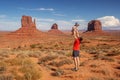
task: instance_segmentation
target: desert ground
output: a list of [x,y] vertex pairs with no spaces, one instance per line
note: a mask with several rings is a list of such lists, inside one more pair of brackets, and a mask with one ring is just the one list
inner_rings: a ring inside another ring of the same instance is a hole
[[26,35],[28,36],[23,36],[19,34],[17,35],[10,35],[11,32],[5,32],[1,31],[0,34],[0,80],[120,80],[120,31],[105,31],[109,34],[105,35],[101,35],[93,33],[89,33],[87,34],[80,32],[80,34],[83,38],[80,49],[80,63],[79,70],[77,71],[72,71],[72,68],[74,68],[73,60],[71,56],[74,39],[70,32],[69,31],[65,32],[62,33],[65,33],[60,35],[55,34],[51,34],[46,32],[38,35],[37,33],[37,36]]

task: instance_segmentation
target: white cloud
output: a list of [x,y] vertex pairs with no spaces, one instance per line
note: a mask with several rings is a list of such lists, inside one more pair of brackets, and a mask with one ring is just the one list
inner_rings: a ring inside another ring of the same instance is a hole
[[53,15],[58,16],[67,16],[62,14],[55,14],[57,13],[53,14]]
[[35,8],[37,9],[32,9],[30,10],[42,11],[54,11],[54,9],[52,8]]
[[54,9],[52,8],[37,8],[31,9],[23,8],[18,8],[22,10],[27,10],[40,11],[54,11]]
[[120,20],[117,18],[113,16],[103,16],[105,17],[97,18],[98,21],[99,19],[102,23],[102,26],[105,27],[115,27],[120,26]]

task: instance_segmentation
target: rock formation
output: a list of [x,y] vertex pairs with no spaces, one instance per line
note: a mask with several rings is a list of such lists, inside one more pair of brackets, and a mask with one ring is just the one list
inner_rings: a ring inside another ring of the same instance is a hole
[[100,21],[98,20],[92,20],[88,23],[88,27],[86,31],[82,33],[85,33],[80,35],[85,36],[100,36],[103,35],[101,36],[106,35],[104,36],[108,35],[106,36],[110,35],[108,33],[103,31],[102,29],[102,25]]
[[55,23],[54,23],[51,28],[52,29],[58,29],[58,25]]
[[22,16],[21,23],[22,27],[25,27],[36,28],[36,25],[35,18],[33,23],[32,18],[31,16],[24,16],[26,15]]
[[52,29],[48,31],[49,33],[56,34],[63,34],[63,32],[62,32],[58,29],[58,25],[55,23],[54,23],[51,28]]
[[24,16],[26,15],[22,16],[21,23],[21,28],[20,28],[17,30],[9,34],[10,35],[13,37],[13,34],[15,38],[15,36],[20,38],[31,37],[35,37],[41,35],[38,33],[43,33],[36,28],[36,23],[34,18],[34,21],[32,21],[32,17],[30,16]]
[[98,20],[91,20],[88,24],[87,32],[88,31],[98,31],[96,32],[101,31],[102,31],[102,25],[100,21]]
[[21,46],[22,47],[33,44],[36,44],[40,42],[38,39],[44,39],[43,37],[44,35],[44,37],[48,35],[46,34],[45,33],[40,31],[36,28],[36,23],[34,18],[34,21],[32,21],[32,17],[30,16],[22,16],[21,21],[21,27],[17,30],[7,34],[6,36],[5,34],[5,40],[9,40],[10,41],[6,41],[5,44],[8,44],[6,46],[12,47],[16,47]]

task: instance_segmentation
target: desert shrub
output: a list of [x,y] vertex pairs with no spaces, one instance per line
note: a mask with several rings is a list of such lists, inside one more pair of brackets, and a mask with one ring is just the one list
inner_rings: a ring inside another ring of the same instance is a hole
[[101,60],[106,60],[110,62],[114,62],[115,60],[113,58],[107,57],[103,56],[105,57],[101,57]]
[[59,44],[55,43],[57,44],[54,44],[54,47],[59,47]]
[[24,74],[23,78],[24,76],[24,80],[39,80],[41,76],[41,72],[37,66],[33,63],[32,62],[31,60],[27,59],[25,60],[24,61],[24,62],[21,68],[20,67],[20,71]]
[[2,73],[6,71],[6,67],[2,66],[0,66],[0,73]]
[[58,67],[62,66],[66,64],[69,64],[67,65],[74,63],[70,60],[68,59],[64,59],[66,60],[63,60],[59,62],[58,62],[56,66]]
[[64,74],[64,71],[61,69],[57,69],[53,74],[52,72],[52,76],[60,76]]
[[9,52],[11,51],[5,50],[7,51],[3,50],[1,51],[0,52],[0,56],[4,58],[8,58],[9,56]]
[[104,78],[104,80],[119,80],[119,79],[108,77],[110,78]]
[[101,49],[110,49],[112,47],[110,45],[103,43],[105,44],[98,44],[97,47]]
[[92,54],[99,54],[100,52],[99,53],[99,48],[95,47],[87,47],[83,50],[86,52]]
[[116,69],[120,70],[120,66],[117,66]]
[[93,57],[94,60],[99,59],[100,59],[101,56],[99,54],[95,54]]
[[57,66],[58,62],[53,61],[48,64],[48,65],[55,66]]
[[119,64],[120,64],[120,61],[116,62]]
[[40,49],[41,49],[45,46],[39,44],[38,47]]
[[36,44],[32,44],[31,46],[30,44],[30,48],[36,48]]
[[99,67],[95,64],[91,64],[90,67],[94,68]]
[[22,46],[18,46],[17,49],[20,49],[21,47]]
[[23,76],[17,75],[17,72],[14,76],[14,79],[17,80],[25,80]]
[[68,65],[73,63],[72,60],[66,59],[67,60],[62,60],[58,62],[53,61],[48,64],[48,65],[57,66],[55,67],[60,67],[66,64],[68,64]]
[[1,56],[0,55],[0,60],[4,60],[5,58]]
[[11,74],[14,75],[14,79],[17,80],[24,80],[23,77],[23,75],[20,75],[23,74],[18,71],[19,69],[20,68],[22,67],[17,68],[18,67],[13,67],[10,71]]
[[55,55],[49,55],[44,57],[43,56],[40,60],[39,58],[38,64],[39,64],[49,61],[53,60],[59,57]]
[[0,54],[1,57],[5,58],[9,58],[9,55],[7,54]]
[[25,64],[31,63],[28,57],[23,57],[21,56],[17,57],[19,56],[16,57],[12,59],[7,60],[6,62],[10,64],[8,65],[15,66],[13,65],[19,66],[23,66]]
[[16,58],[23,58],[21,59],[26,58],[28,57],[28,55],[24,53],[21,53],[17,54]]
[[115,76],[120,78],[120,73],[118,72],[114,72]]
[[0,74],[0,80],[14,80],[12,75],[6,75],[2,74],[1,76]]
[[64,50],[62,51],[57,51],[58,55],[59,54],[65,55],[66,53]]
[[100,78],[92,77],[91,77],[87,80],[102,80]]
[[89,51],[90,54],[98,54],[98,51],[94,50]]
[[28,56],[31,57],[39,58],[41,55],[41,53],[39,52],[35,52],[33,53],[29,53]]
[[91,70],[91,72],[98,73],[100,73],[104,75],[109,75],[109,74],[108,70],[104,70],[106,69],[102,70]]
[[72,51],[68,51],[64,54],[68,57],[72,56]]
[[2,73],[6,71],[7,67],[7,63],[3,62],[5,61],[0,61],[0,73]]
[[23,64],[24,59],[20,58],[13,58],[15,59],[10,59],[5,62],[9,63],[10,66],[15,66],[13,65],[20,66]]
[[120,55],[120,52],[119,51],[115,51],[115,50],[107,54],[105,55],[107,56],[116,56]]

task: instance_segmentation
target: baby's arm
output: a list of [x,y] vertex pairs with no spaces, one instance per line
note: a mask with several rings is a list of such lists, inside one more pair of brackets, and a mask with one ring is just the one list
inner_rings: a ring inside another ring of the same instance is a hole
[[71,28],[73,29],[71,30],[72,34],[76,40],[79,36],[79,33],[77,28],[75,26]]
[[80,37],[78,29],[76,32],[76,36],[79,37]]

